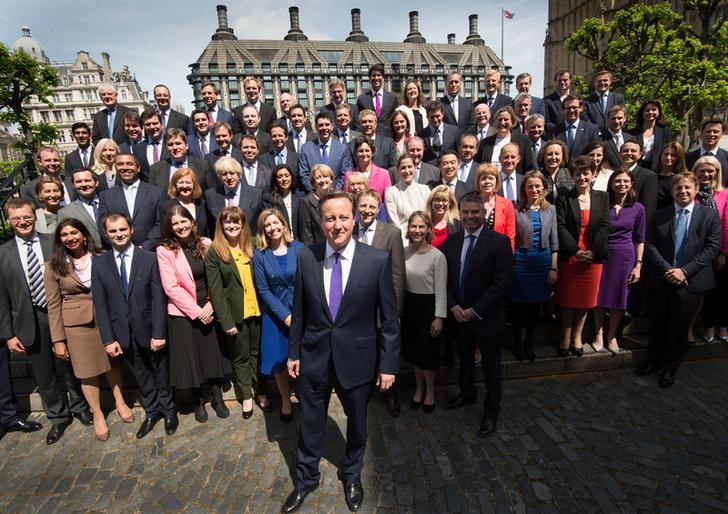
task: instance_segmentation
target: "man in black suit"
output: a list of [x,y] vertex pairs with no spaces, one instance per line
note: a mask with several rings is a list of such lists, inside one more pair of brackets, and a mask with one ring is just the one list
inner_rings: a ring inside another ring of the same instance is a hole
[[344,144],[348,144],[353,140],[362,135],[358,130],[354,130],[355,119],[352,115],[355,109],[349,104],[343,102],[335,107],[335,128],[332,134],[333,137]]
[[[532,77],[529,73],[525,72],[516,76],[516,88],[519,94],[527,94],[530,96],[531,102],[530,110],[528,114],[540,114],[545,116],[545,107],[544,100],[541,98],[533,95],[530,91],[532,83]],[[514,108],[516,108],[514,100]]]
[[444,251],[448,264],[448,307],[454,318],[460,365],[460,393],[446,404],[446,409],[453,409],[476,403],[475,366],[472,348],[477,345],[480,349],[487,390],[483,416],[477,435],[485,438],[496,430],[501,398],[501,340],[505,327],[505,298],[510,288],[513,266],[513,257],[509,239],[484,226],[484,207],[482,199],[478,193],[472,191],[460,200],[460,216],[464,230],[449,235],[445,243]]
[[660,372],[659,385],[666,389],[674,384],[676,370],[689,349],[688,331],[702,293],[715,287],[715,279],[712,267],[714,259],[719,254],[721,242],[721,221],[715,210],[693,201],[699,187],[697,179],[690,171],[671,177],[672,193],[674,204],[655,212],[654,221],[648,225],[644,257],[650,266],[648,277],[650,326],[648,344],[647,361],[635,371],[639,375],[647,375],[653,372]]
[[124,129],[124,117],[126,113],[133,110],[117,103],[117,92],[115,86],[109,83],[103,83],[98,89],[99,96],[105,108],[92,115],[92,139],[94,146],[103,138],[109,138],[114,140],[118,144],[122,144],[126,139],[126,135]]
[[488,69],[485,74],[485,91],[486,95],[475,102],[475,105],[485,103],[489,108],[491,113],[494,113],[502,107],[510,106],[512,103],[512,99],[510,96],[500,93],[499,89],[501,85],[501,75],[499,71],[495,69]]
[[291,106],[296,105],[295,97],[288,91],[285,91],[280,93],[279,100],[279,106],[282,114],[283,115],[275,120],[275,121],[284,123],[290,133],[292,128],[290,119],[289,115]]
[[563,125],[563,100],[570,95],[571,77],[571,72],[567,69],[560,69],[554,74],[555,90],[544,99],[546,125],[545,130],[550,138],[557,128]]
[[[377,129],[378,125],[376,113],[371,110],[366,109],[359,112],[359,125],[361,129],[361,135],[369,137],[374,141],[375,151],[373,163],[381,168],[388,169],[395,164],[395,150],[393,141],[389,136],[381,134]],[[349,146],[352,156],[352,161],[355,166],[358,166],[354,150],[354,140],[349,140]]]
[[425,143],[425,153],[423,159],[430,164],[436,164],[443,151],[456,149],[459,136],[459,130],[457,126],[443,122],[444,114],[443,105],[437,101],[432,101],[425,105],[428,121],[428,125],[420,131],[417,135],[423,139]]
[[625,106],[621,105],[615,105],[609,109],[607,117],[607,127],[601,133],[605,148],[605,158],[612,170],[616,170],[620,168],[621,162],[619,154],[623,143],[627,141],[637,141],[636,137],[625,131],[627,123],[627,110]]
[[[139,180],[140,166],[135,156],[128,154],[118,154],[115,160],[115,167],[122,181],[121,185],[103,191],[99,196],[99,222],[103,224],[104,216],[113,212],[125,214],[131,221],[133,230],[132,238],[133,244],[154,252],[157,245],[159,230],[154,230],[159,224],[159,204],[167,198],[166,190],[143,181]],[[111,244],[107,240],[106,244]]]
[[611,87],[613,79],[612,73],[607,70],[601,70],[596,73],[594,80],[594,91],[587,98],[585,102],[583,117],[599,127],[602,136],[607,131],[609,114],[613,106],[625,106],[625,101],[624,96],[619,93],[611,91]]
[[543,138],[545,130],[545,117],[540,114],[532,114],[527,118],[526,123],[529,144],[528,149],[531,155],[531,162],[533,169],[539,169],[539,165],[538,158],[541,148],[546,142]]
[[17,401],[12,382],[10,362],[10,351],[5,343],[0,343],[0,440],[8,432],[20,432],[29,433],[42,429],[41,423],[26,419],[20,419],[17,414]]
[[246,98],[246,102],[233,109],[234,120],[232,124],[233,134],[239,134],[247,131],[244,122],[244,116],[243,109],[248,106],[254,108],[258,114],[258,124],[255,129],[259,129],[266,133],[276,118],[276,111],[273,106],[264,102],[260,96],[261,86],[259,80],[254,77],[246,77],[243,81],[243,86]]
[[564,98],[562,112],[563,123],[555,128],[550,137],[555,139],[559,139],[566,143],[568,150],[569,162],[582,154],[584,150],[589,144],[600,140],[600,135],[599,128],[591,122],[581,119],[582,108],[582,98],[577,95],[570,95]]
[[474,180],[479,162],[475,161],[475,156],[477,149],[477,137],[469,132],[461,135],[458,145],[459,168],[458,175],[458,180],[464,183],[468,192],[475,190]]
[[151,166],[149,174],[149,183],[157,186],[166,191],[175,172],[181,168],[191,168],[194,172],[202,190],[212,187],[215,181],[214,172],[207,161],[188,155],[187,137],[184,131],[177,129],[168,129],[164,137],[164,143],[169,157]]
[[135,144],[131,149],[131,153],[135,155],[140,165],[140,174],[143,181],[148,181],[151,167],[165,159],[169,158],[169,154],[164,143],[164,130],[159,112],[151,109],[146,109],[140,116],[141,121],[144,128],[145,138],[142,142]]
[[459,201],[467,192],[467,188],[466,184],[458,179],[459,166],[458,168],[459,160],[458,153],[454,150],[444,150],[438,160],[439,174],[438,179],[430,181],[427,185],[432,189],[439,185],[447,185],[452,191],[455,197]]
[[519,131],[524,135],[527,135],[527,128],[526,121],[532,109],[532,97],[526,93],[520,93],[513,99],[513,107],[516,114],[517,122],[515,129]]
[[171,106],[171,97],[170,92],[167,86],[163,84],[159,84],[154,87],[153,92],[157,110],[160,116],[164,132],[171,128],[176,128],[186,132],[190,125],[190,118],[184,114],[172,109]]
[[658,185],[657,176],[655,172],[649,169],[639,166],[638,162],[641,156],[641,146],[637,140],[628,140],[623,143],[620,152],[620,168],[626,168],[633,172],[635,176],[635,181],[634,188],[637,193],[639,202],[642,203],[645,209],[645,217],[647,226],[648,226],[656,210]]
[[[233,114],[223,108],[218,106],[219,91],[216,85],[212,83],[204,83],[200,90],[203,105],[200,107],[207,111],[210,121],[210,125],[214,126],[215,122],[222,121],[232,125],[234,119]],[[188,127],[188,132],[192,130],[192,127]]]
[[520,151],[518,145],[511,143],[507,143],[501,148],[499,156],[501,183],[501,188],[497,193],[515,204],[519,198],[520,186],[524,176],[516,171],[521,159]]
[[233,143],[239,146],[240,142],[240,136],[245,135],[252,135],[257,141],[259,149],[261,153],[267,153],[271,148],[271,141],[269,133],[262,129],[261,122],[257,109],[249,105],[244,105],[238,114],[243,117],[235,122],[242,125],[242,131],[235,134],[235,129],[233,129],[234,134]]
[[306,112],[302,105],[296,104],[291,106],[288,113],[291,127],[289,134],[288,148],[300,154],[302,146],[307,142],[315,139],[316,135],[310,126],[306,117]]
[[[418,136],[413,136],[407,142],[405,146],[408,155],[412,158],[415,169],[415,177],[414,179],[417,183],[426,185],[433,181],[437,181],[440,176],[438,167],[429,164],[422,161],[424,154],[425,142]],[[399,172],[395,164],[389,168],[391,183],[395,184],[400,181]]]
[[[331,102],[325,105],[321,108],[320,112],[328,112],[331,118],[338,121],[336,112],[340,106],[348,106],[349,122],[352,124],[351,129],[357,129],[358,111],[356,105],[353,105],[346,102],[346,91],[344,82],[337,78],[332,78],[329,82],[329,91]],[[346,141],[341,141],[346,144],[351,138],[350,136]],[[347,122],[347,129],[349,125]]]
[[[212,128],[212,132],[217,146],[216,150],[211,150],[204,158],[213,170],[218,159],[225,156],[230,156],[242,164],[242,155],[239,148],[235,147],[232,143],[233,137],[231,126],[226,122],[219,121],[215,123]],[[215,182],[214,184],[210,184],[210,187],[219,183]]]
[[75,169],[80,168],[91,168],[94,164],[94,148],[91,142],[91,130],[88,124],[81,122],[77,122],[72,125],[71,130],[72,135],[78,146],[76,150],[66,154],[64,161],[64,170],[67,176]]
[[143,142],[143,127],[139,113],[135,111],[129,111],[124,116],[124,128],[126,136],[125,142],[119,145],[119,153],[132,153],[134,145]]
[[301,407],[301,428],[299,434],[294,490],[285,501],[282,512],[293,512],[299,508],[307,494],[317,488],[320,480],[319,463],[322,453],[330,394],[335,390],[347,416],[347,438],[346,451],[341,471],[346,502],[351,511],[359,510],[363,499],[361,473],[367,437],[367,405],[374,378],[379,389],[385,391],[391,387],[399,368],[399,334],[397,308],[388,253],[358,242],[351,237],[355,223],[353,200],[347,193],[333,190],[320,199],[321,224],[327,241],[299,250],[293,304],[293,319],[289,340],[288,368],[290,376],[299,380],[299,395]]
[[260,156],[260,162],[271,169],[280,164],[286,164],[289,168],[297,181],[300,190],[301,184],[299,175],[298,158],[298,153],[290,149],[288,143],[288,132],[283,122],[275,122],[270,126],[271,146],[271,150],[265,154]]
[[228,155],[220,158],[215,165],[215,169],[218,179],[215,186],[205,191],[204,195],[206,208],[208,213],[208,226],[213,228],[221,210],[227,206],[239,206],[244,212],[252,233],[255,234],[257,229],[257,219],[262,207],[262,189],[250,186],[242,179],[242,166],[238,161]]
[[[51,258],[53,250],[53,236],[35,233],[35,211],[32,204],[22,199],[12,198],[5,203],[4,210],[15,236],[0,247],[0,344],[13,353],[26,354],[34,373],[46,416],[52,425],[45,440],[48,445],[53,444],[61,438],[75,415],[84,425],[93,425],[93,417],[81,392],[79,383],[74,377],[68,362],[55,358],[51,340],[43,275],[44,262]],[[32,431],[41,427],[11,420],[2,422],[9,430]],[[57,380],[56,364],[62,368],[66,388],[69,394],[68,399]],[[0,395],[7,398],[10,391],[0,390]]]
[[20,190],[20,197],[25,200],[33,204],[38,209],[41,205],[35,195],[36,185],[42,176],[48,176],[55,177],[63,183],[64,189],[63,205],[67,205],[76,198],[70,179],[65,177],[61,174],[62,162],[59,152],[54,148],[50,146],[44,146],[39,149],[36,155],[36,163],[40,172],[40,176],[23,185]]
[[462,78],[459,72],[453,71],[448,74],[446,78],[446,85],[447,91],[445,95],[440,98],[444,113],[444,122],[448,124],[457,126],[461,133],[471,130],[475,127],[475,122],[473,114],[473,105],[472,100],[465,98],[461,95]]
[[704,121],[701,127],[700,143],[698,148],[686,154],[686,162],[688,169],[692,170],[697,159],[705,155],[711,155],[717,158],[721,165],[721,169],[723,177],[723,185],[728,188],[728,152],[719,146],[725,127],[721,119],[715,118]]
[[470,131],[477,136],[478,142],[479,142],[495,133],[495,128],[490,124],[491,114],[490,108],[488,107],[487,103],[481,103],[474,106],[473,110],[475,122],[475,127]]
[[162,285],[155,253],[136,247],[133,243],[133,229],[130,219],[122,213],[113,212],[104,219],[104,227],[114,249],[94,258],[92,265],[92,290],[96,318],[103,343],[109,356],[116,357],[123,355],[139,387],[146,416],[136,434],[138,440],[150,433],[158,421],[164,417],[165,434],[172,435],[178,427],[177,410],[174,399],[174,392],[169,382],[169,366],[166,339],[167,301]]
[[240,147],[243,158],[243,178],[246,184],[262,190],[267,190],[269,187],[272,173],[272,169],[259,161],[259,153],[258,144],[255,136],[246,134],[242,136],[240,143]]
[[190,116],[194,130],[188,136],[189,155],[203,160],[207,154],[217,149],[218,146],[210,128],[209,118],[206,111],[202,109],[194,109]]
[[383,64],[374,64],[369,69],[369,81],[370,89],[360,95],[357,99],[356,107],[360,113],[365,110],[369,110],[375,112],[377,124],[377,133],[383,135],[392,137],[389,131],[390,119],[395,110],[398,105],[398,101],[396,95],[389,91],[385,91],[383,88],[385,70]]

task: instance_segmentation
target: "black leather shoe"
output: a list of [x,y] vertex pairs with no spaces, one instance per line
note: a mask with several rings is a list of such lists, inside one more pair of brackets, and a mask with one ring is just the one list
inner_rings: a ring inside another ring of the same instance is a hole
[[194,412],[194,416],[195,420],[199,423],[205,423],[208,419],[208,414],[206,409],[204,405],[198,405],[200,406],[196,406]]
[[644,376],[649,375],[659,370],[659,366],[651,361],[647,361],[635,370],[635,374],[639,376]]
[[281,511],[283,513],[289,513],[296,512],[301,506],[306,496],[311,492],[315,490],[318,486],[312,488],[303,490],[295,489],[290,493],[284,502]]
[[659,379],[659,386],[663,388],[669,388],[674,384],[675,380],[674,372],[670,371],[663,371]]
[[152,417],[146,417],[142,423],[136,434],[136,439],[141,439],[148,435],[153,429],[155,425],[159,420],[162,416],[154,416]]
[[55,444],[57,442],[62,438],[66,428],[70,425],[71,421],[66,421],[59,424],[53,424],[50,429],[46,437],[46,444],[49,445]]
[[496,429],[497,419],[489,414],[485,414],[481,422],[478,432],[478,436],[484,438],[495,432]]
[[218,418],[226,418],[230,416],[230,412],[224,402],[215,402],[214,400],[211,404]]
[[387,398],[387,407],[389,412],[391,416],[396,418],[400,416],[401,408],[400,403],[397,397],[392,396]]
[[477,399],[476,396],[468,397],[461,395],[459,395],[449,401],[445,405],[445,410],[453,410],[467,405],[471,405],[476,403]]
[[363,501],[363,488],[360,480],[351,482],[344,485],[344,494],[346,503],[350,511],[355,512],[359,510]]
[[164,417],[164,422],[165,432],[167,435],[171,435],[175,433],[178,427],[179,423],[177,414],[173,414]]
[[5,432],[19,432],[28,433],[37,431],[42,429],[42,425],[37,422],[29,420],[24,420],[18,419],[16,422],[8,425],[3,425],[2,428]]
[[73,416],[81,422],[85,426],[93,426],[93,415],[90,410],[86,410],[79,413],[74,413]]

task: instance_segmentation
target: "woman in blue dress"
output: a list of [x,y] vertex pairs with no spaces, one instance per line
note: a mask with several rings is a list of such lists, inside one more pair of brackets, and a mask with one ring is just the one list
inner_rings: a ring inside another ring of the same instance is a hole
[[[539,311],[539,306],[549,300],[552,286],[557,281],[557,260],[558,254],[557,221],[555,208],[546,199],[548,183],[546,177],[540,171],[529,171],[524,175],[520,188],[516,217],[516,233],[514,261],[514,271],[510,299],[512,303],[513,325],[514,355],[519,361],[526,357],[532,362],[535,358],[533,342]],[[521,338],[521,330],[525,325],[526,331],[525,340]]]
[[293,240],[289,226],[283,213],[277,209],[269,208],[262,211],[258,218],[257,245],[253,261],[256,286],[261,300],[262,315],[260,362],[260,370],[263,375],[274,375],[282,400],[280,419],[285,422],[290,422],[292,418],[292,408],[289,395],[289,387],[287,367],[288,343],[296,268],[297,252],[304,244]]

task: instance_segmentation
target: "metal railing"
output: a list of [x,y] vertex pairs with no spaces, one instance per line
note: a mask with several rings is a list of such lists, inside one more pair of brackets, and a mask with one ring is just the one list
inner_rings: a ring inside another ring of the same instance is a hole
[[35,164],[32,153],[26,153],[25,158],[12,172],[0,180],[0,240],[3,241],[9,238],[12,232],[5,217],[4,206],[7,200],[13,197],[18,196],[21,188],[25,183],[35,178],[37,175]]

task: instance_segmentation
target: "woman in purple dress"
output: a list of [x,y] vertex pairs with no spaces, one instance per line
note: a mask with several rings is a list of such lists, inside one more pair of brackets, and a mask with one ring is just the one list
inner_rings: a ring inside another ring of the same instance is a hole
[[622,316],[627,306],[629,285],[639,282],[641,269],[645,235],[645,210],[642,204],[637,202],[637,195],[634,189],[635,179],[634,175],[630,170],[623,169],[615,171],[610,177],[607,188],[610,198],[610,213],[611,229],[608,241],[608,256],[603,265],[596,307],[593,312],[595,331],[595,336],[592,345],[595,352],[604,351],[604,314],[609,311],[609,320],[607,334],[607,349],[614,354],[619,352],[617,334]]

